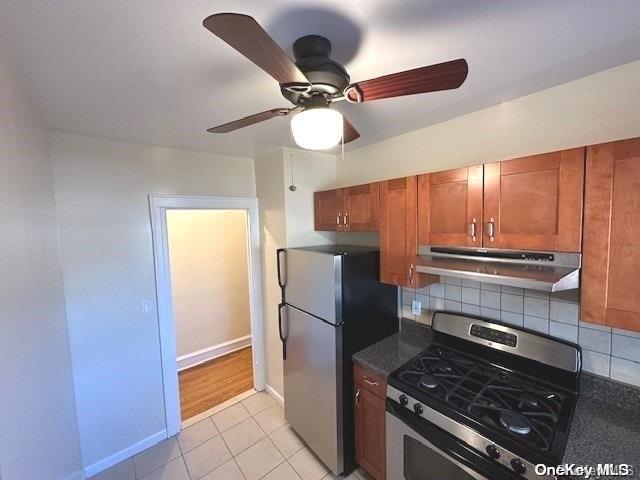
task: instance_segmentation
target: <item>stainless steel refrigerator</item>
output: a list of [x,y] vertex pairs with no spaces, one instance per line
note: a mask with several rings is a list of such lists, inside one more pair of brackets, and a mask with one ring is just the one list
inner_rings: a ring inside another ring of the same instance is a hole
[[277,250],[278,276],[283,298],[279,308],[279,329],[284,365],[284,380],[285,418],[313,451],[334,474],[349,473],[355,465],[353,381],[352,354],[398,330],[397,306],[397,287],[379,283],[379,251],[371,248],[332,245],[326,246]]

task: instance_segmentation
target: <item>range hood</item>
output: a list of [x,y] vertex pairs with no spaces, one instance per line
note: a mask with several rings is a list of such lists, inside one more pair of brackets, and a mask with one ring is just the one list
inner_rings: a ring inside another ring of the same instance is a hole
[[575,253],[528,251],[458,247],[421,246],[419,250],[419,260],[415,271],[422,273],[447,276],[523,288],[553,292],[578,288],[581,263],[581,254]]

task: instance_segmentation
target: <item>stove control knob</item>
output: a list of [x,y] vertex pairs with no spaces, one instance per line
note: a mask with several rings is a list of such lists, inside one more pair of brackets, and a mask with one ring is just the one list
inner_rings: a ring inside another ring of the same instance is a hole
[[399,400],[401,406],[407,406],[408,402],[408,399],[406,395],[400,395]]
[[512,467],[515,472],[523,476],[526,471],[526,468],[524,464],[520,459],[515,458],[510,461]]
[[496,446],[494,445],[489,445],[486,447],[486,451],[489,457],[493,459],[498,459],[500,456],[500,452]]
[[415,405],[414,403],[413,409],[415,413],[421,415],[423,412],[423,408],[421,404],[417,403]]

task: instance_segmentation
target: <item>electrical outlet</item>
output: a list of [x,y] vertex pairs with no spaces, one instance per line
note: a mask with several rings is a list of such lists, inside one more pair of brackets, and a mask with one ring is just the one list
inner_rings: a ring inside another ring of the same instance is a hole
[[416,300],[412,300],[411,306],[411,310],[412,314],[416,315],[420,315],[421,313],[421,302]]

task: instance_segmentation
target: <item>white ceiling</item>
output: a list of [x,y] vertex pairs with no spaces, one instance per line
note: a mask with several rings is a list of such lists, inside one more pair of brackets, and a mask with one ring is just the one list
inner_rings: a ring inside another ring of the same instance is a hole
[[288,145],[290,141],[287,119],[280,118],[226,135],[209,134],[204,131],[211,126],[274,107],[288,106],[273,79],[202,27],[202,20],[211,13],[230,11],[253,15],[288,53],[295,38],[308,34],[323,34],[334,43],[334,58],[344,63],[354,81],[461,57],[466,58],[471,69],[466,83],[458,90],[353,105],[341,103],[340,108],[363,135],[349,147],[355,148],[640,58],[640,2],[625,0],[493,0],[489,1],[457,0],[392,1],[388,0],[257,1],[147,0],[0,0],[0,46],[14,64],[49,129],[169,146],[249,156],[271,146]]

